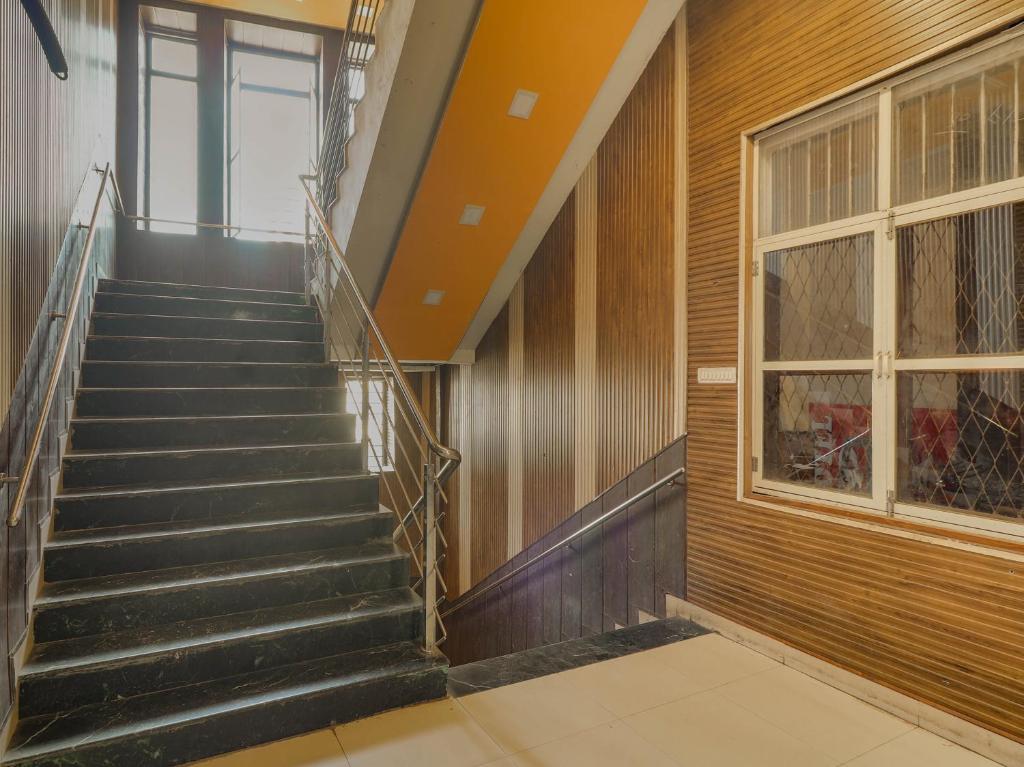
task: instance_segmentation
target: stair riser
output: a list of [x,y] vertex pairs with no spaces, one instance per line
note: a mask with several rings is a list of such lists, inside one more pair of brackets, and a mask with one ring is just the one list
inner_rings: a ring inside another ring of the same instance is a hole
[[99,288],[100,292],[157,296],[169,296],[269,303],[278,303],[304,305],[307,301],[302,293],[218,287],[214,286],[180,285],[168,283],[154,283],[108,280],[99,280]]
[[163,417],[322,413],[344,413],[344,389],[301,389],[260,389],[242,390],[220,389],[154,389],[108,390],[100,389],[80,390],[76,400],[76,416],[80,418],[89,417]]
[[93,317],[92,334],[96,336],[129,336],[159,338],[180,338],[258,340],[296,341],[314,342],[323,340],[323,326],[317,323],[298,323],[263,321],[242,321],[207,318],[146,316],[129,315],[98,315]]
[[109,313],[238,319],[311,322],[316,321],[316,312],[313,307],[295,305],[250,303],[201,299],[128,295],[101,292],[96,294],[94,310],[101,313]]
[[315,444],[329,442],[352,442],[355,438],[355,415],[324,414],[316,417],[292,416],[222,419],[141,420],[100,421],[78,420],[72,422],[70,430],[70,445],[76,450],[191,448],[205,447],[289,444]]
[[91,388],[116,387],[122,388],[265,387],[301,387],[305,386],[328,387],[339,385],[339,377],[335,368],[329,365],[290,365],[286,364],[262,365],[222,363],[168,363],[90,362],[83,363],[81,386]]
[[343,518],[287,526],[211,532],[181,538],[92,543],[58,548],[48,547],[44,553],[44,577],[49,582],[86,577],[143,571],[285,553],[359,545],[390,536],[394,523],[389,515],[376,515],[368,518],[350,519]]
[[99,488],[130,487],[216,481],[237,481],[247,479],[270,479],[288,477],[336,475],[361,469],[361,446],[355,443],[344,445],[316,446],[285,446],[271,449],[243,448],[230,451],[187,453],[164,453],[136,456],[108,456],[102,457],[74,456],[64,457],[62,479],[63,491],[73,492]]
[[324,361],[324,348],[322,343],[277,342],[160,338],[154,339],[93,336],[89,338],[86,348],[86,357],[91,360],[197,362],[315,363]]
[[84,498],[58,497],[55,501],[55,529],[59,532],[83,529],[95,529],[135,524],[148,524],[178,521],[215,522],[220,519],[267,512],[293,510],[342,512],[358,508],[376,508],[378,502],[379,480],[376,476],[331,479],[312,482],[297,482],[271,486],[241,484],[233,487],[215,488],[199,488],[158,493],[141,493],[124,496],[101,494]]
[[154,657],[119,662],[80,670],[27,675],[20,680],[19,716],[34,716],[171,688],[368,648],[376,645],[415,640],[419,634],[419,611],[411,611],[344,621],[331,625],[292,629],[270,637],[249,637],[210,646],[167,652]]
[[177,724],[138,736],[130,736],[111,742],[80,744],[72,751],[9,762],[11,767],[118,767],[122,765],[178,765],[234,750],[289,737],[369,716],[382,711],[442,698],[446,695],[446,673],[441,667],[368,681],[359,684],[317,692],[281,702],[232,711],[186,724]]
[[402,556],[385,560],[352,563],[230,582],[219,582],[150,594],[146,592],[92,599],[75,604],[37,607],[34,620],[34,638],[37,643],[161,625],[181,621],[396,588],[408,585],[410,573],[408,560]]

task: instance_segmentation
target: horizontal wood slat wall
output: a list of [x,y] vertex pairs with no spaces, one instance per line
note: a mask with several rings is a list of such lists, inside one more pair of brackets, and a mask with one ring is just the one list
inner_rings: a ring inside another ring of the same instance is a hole
[[[471,586],[570,517],[585,502],[613,485],[679,435],[672,432],[674,341],[674,165],[676,156],[675,81],[675,34],[670,29],[635,86],[576,189],[566,201],[523,274],[516,290],[522,292],[522,364],[519,366],[519,306],[507,304],[478,347],[473,368],[471,548]],[[592,271],[591,279],[577,279],[576,263]],[[508,414],[518,418],[510,449]],[[577,473],[585,465],[587,477],[577,488]],[[510,460],[509,449],[520,452],[522,460]],[[653,609],[654,591],[642,609]],[[590,440],[586,446],[575,443],[578,437]]]
[[[616,625],[634,625],[640,621],[639,609],[664,618],[666,605],[661,598],[659,610],[651,605],[669,583],[674,594],[684,575],[686,492],[684,475],[676,485],[667,486],[531,566],[487,594],[457,610],[446,620],[450,639],[443,648],[453,666],[558,642],[598,634]],[[535,542],[500,567],[452,604],[456,608],[482,589],[517,568],[636,493],[685,464],[685,439],[679,439],[565,520],[550,528]],[[629,554],[608,559],[608,553],[628,543]]]
[[[52,498],[52,474],[59,469],[60,433],[66,429],[73,375],[91,304],[92,280],[86,287],[78,316],[51,323],[48,312],[64,310],[85,237],[70,226],[90,213],[98,188],[100,175],[89,171],[91,163],[113,161],[115,77],[115,0],[44,0],[43,5],[62,44],[71,78],[62,82],[51,74],[22,4],[11,0],[0,4],[0,161],[4,180],[0,187],[0,422],[0,471],[18,477],[40,413],[40,401],[52,367],[58,335],[64,321],[76,326],[65,375],[61,379],[36,471],[30,478],[30,488],[21,523],[13,529],[0,522],[0,728],[12,709],[13,677],[10,657],[24,639],[31,602],[31,583],[38,569],[40,550]],[[113,243],[112,223],[108,208],[98,223],[92,263],[112,271]],[[17,485],[0,486],[0,520],[6,520]]]
[[689,59],[688,396],[689,463],[687,592],[689,601],[885,685],[1024,743],[1024,679],[1019,653],[1024,644],[1024,566],[1005,559],[736,502],[737,389],[696,384],[698,367],[737,364],[740,263],[741,133],[1011,14],[1024,12],[1020,3],[1003,1],[819,0],[689,0],[687,26]]

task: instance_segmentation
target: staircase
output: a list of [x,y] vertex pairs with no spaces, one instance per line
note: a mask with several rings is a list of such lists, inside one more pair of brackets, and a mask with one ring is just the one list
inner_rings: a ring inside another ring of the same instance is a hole
[[446,663],[423,651],[423,603],[411,589],[409,557],[392,543],[394,515],[378,505],[378,475],[367,474],[335,366],[326,363],[322,324],[303,294],[123,281],[100,281],[49,541],[44,547],[43,588],[34,605],[32,650],[18,678],[18,722],[3,765],[174,765],[445,695]]

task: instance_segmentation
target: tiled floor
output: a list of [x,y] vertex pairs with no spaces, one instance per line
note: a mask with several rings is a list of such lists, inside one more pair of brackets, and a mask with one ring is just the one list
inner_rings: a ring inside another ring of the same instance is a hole
[[588,666],[458,698],[421,705],[203,762],[200,767],[577,767],[746,767],[992,767],[994,763],[718,635],[712,634]]

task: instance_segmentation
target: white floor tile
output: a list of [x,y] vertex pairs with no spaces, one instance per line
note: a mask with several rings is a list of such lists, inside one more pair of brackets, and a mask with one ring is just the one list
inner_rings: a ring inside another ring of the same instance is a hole
[[642,653],[663,663],[686,677],[701,690],[708,690],[748,676],[781,666],[782,664],[717,634],[711,634],[662,646]]
[[678,763],[664,754],[621,721],[617,721],[514,755],[505,763],[499,763],[493,767],[678,767]]
[[337,739],[331,730],[321,730],[312,733],[243,750],[195,763],[191,767],[350,767],[348,762]]
[[639,653],[612,660],[594,664],[558,674],[620,718],[700,692],[701,688],[684,676],[647,653]]
[[895,739],[847,763],[846,767],[999,767],[994,762],[924,730],[915,729],[910,732]]

